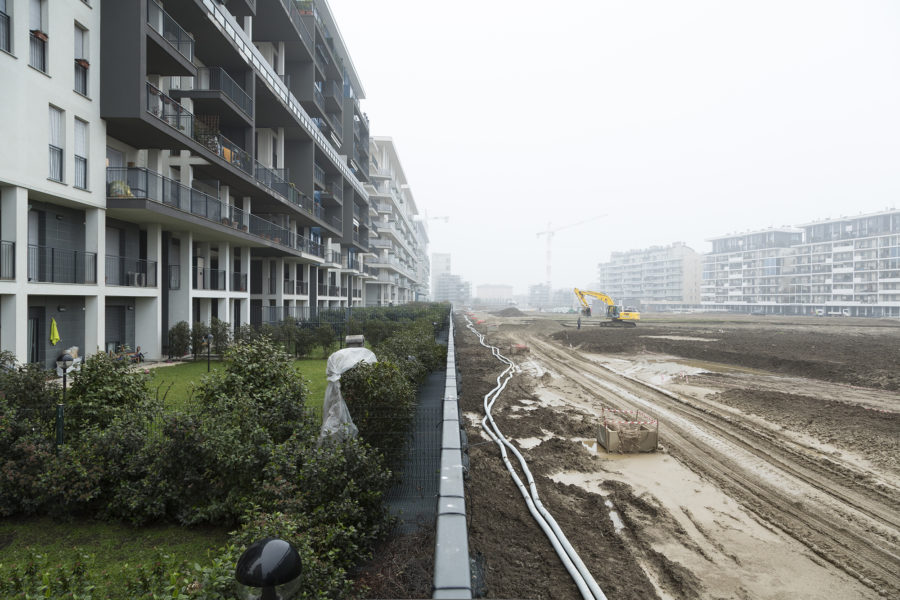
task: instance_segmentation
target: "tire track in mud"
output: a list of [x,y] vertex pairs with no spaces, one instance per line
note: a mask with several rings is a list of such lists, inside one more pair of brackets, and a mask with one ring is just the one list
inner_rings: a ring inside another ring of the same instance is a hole
[[711,478],[765,522],[788,533],[818,555],[884,596],[895,597],[900,593],[900,558],[898,551],[900,524],[897,495],[862,485],[848,485],[842,480],[847,474],[824,468],[811,458],[782,446],[787,441],[774,439],[709,408],[674,399],[647,386],[620,376],[570,350],[530,337],[528,342],[533,354],[549,362],[559,372],[596,396],[598,383],[628,407],[655,410],[664,421],[669,453]]

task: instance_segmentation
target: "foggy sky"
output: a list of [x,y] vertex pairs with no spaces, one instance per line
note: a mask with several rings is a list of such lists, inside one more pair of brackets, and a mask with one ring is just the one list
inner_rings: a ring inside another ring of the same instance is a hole
[[545,280],[546,240],[535,233],[604,215],[601,219],[560,231],[553,239],[553,288],[587,286],[596,279],[596,263],[608,260],[611,252],[682,242],[703,253],[710,250],[706,238],[732,232],[803,223],[900,205],[900,3],[892,0],[802,1],[578,1],[484,0],[472,3],[439,3],[415,0],[328,0],[368,97],[361,104],[371,119],[372,135],[393,137],[420,212],[450,221],[429,220],[430,252],[451,252],[453,271],[474,284],[512,284],[517,294]]

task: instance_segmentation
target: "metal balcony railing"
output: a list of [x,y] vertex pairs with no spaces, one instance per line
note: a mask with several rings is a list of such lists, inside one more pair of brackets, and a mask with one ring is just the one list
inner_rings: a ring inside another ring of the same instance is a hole
[[296,294],[296,280],[286,279],[283,282],[283,294]]
[[248,291],[248,277],[246,273],[232,272],[232,282],[231,291],[244,292]]
[[194,138],[194,115],[175,100],[164,93],[158,88],[146,81],[146,108],[147,112],[163,121],[171,127],[179,131],[188,137]]
[[340,290],[339,286],[332,285],[328,285],[328,294],[326,295],[333,296],[340,296]]
[[314,165],[314,182],[319,184],[320,186],[324,188],[326,187],[325,176],[325,171],[318,165]]
[[314,101],[320,109],[324,111],[325,107],[325,102],[323,94],[320,89],[314,86]]
[[96,284],[96,254],[87,252],[28,244],[28,281],[79,284]]
[[318,290],[318,295],[323,296],[327,296],[328,294],[328,286],[325,284],[318,284],[317,288]]
[[0,279],[15,279],[15,243],[11,241],[4,241],[0,241]]
[[297,294],[302,295],[308,295],[309,290],[309,286],[308,282],[302,281],[297,281]]
[[149,25],[167,41],[183,56],[189,61],[193,63],[194,43],[194,38],[188,33],[167,13],[163,9],[155,0],[149,0],[147,4],[147,21]]
[[195,90],[206,90],[221,91],[233,101],[243,112],[249,116],[253,116],[253,101],[249,94],[221,67],[198,68],[198,74],[195,80]]
[[359,232],[355,230],[354,230],[352,234],[352,238],[354,243],[358,243],[360,239]]
[[303,21],[302,17],[294,0],[281,0],[288,12],[291,20],[299,32],[302,39],[310,46],[314,43],[314,39]]
[[75,155],[75,179],[74,186],[79,189],[88,190],[88,170],[87,163],[88,165],[87,158]]
[[288,173],[286,169],[275,169],[263,166],[259,161],[255,161],[254,175],[257,181],[266,187],[274,191],[285,198],[291,198],[291,186],[287,181],[288,177]]
[[74,64],[74,90],[78,93],[84,96],[88,96],[88,63],[83,59],[75,59]]
[[343,202],[344,193],[343,192],[343,183],[341,179],[331,182],[327,187],[327,193],[331,194],[332,197],[341,202]]
[[157,287],[157,262],[120,256],[107,255],[105,261],[106,266],[105,281],[107,285],[134,287]]
[[47,72],[47,38],[46,34],[38,30],[32,30],[30,33],[30,42],[29,65],[43,72]]
[[181,280],[180,265],[168,265],[168,288],[171,290],[181,290]]
[[6,52],[10,52],[11,48],[10,39],[10,17],[4,12],[0,11],[0,49]]
[[321,204],[316,203],[314,206],[314,216],[315,216],[320,219],[324,219],[324,209]]
[[63,149],[51,144],[49,146],[49,178],[55,181],[62,182],[64,179],[64,162]]
[[336,216],[332,216],[329,218],[329,222],[337,229],[341,231],[342,231],[342,219]]
[[193,267],[192,287],[196,290],[205,290],[224,291],[226,288],[226,270],[211,269],[204,267]]
[[328,113],[327,116],[334,132],[338,138],[343,138],[343,129],[340,117],[338,114],[332,113]]

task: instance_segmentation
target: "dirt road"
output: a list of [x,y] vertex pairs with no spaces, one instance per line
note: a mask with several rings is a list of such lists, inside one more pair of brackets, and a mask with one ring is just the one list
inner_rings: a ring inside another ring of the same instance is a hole
[[[541,495],[610,598],[872,598],[900,596],[900,401],[896,392],[895,354],[900,346],[900,327],[895,323],[862,322],[824,327],[814,319],[796,321],[672,319],[625,330],[567,328],[556,318],[513,319],[478,313],[479,326],[497,346],[527,345],[529,353],[513,356],[522,371],[494,407],[494,415],[507,437],[515,438],[540,478]],[[578,597],[573,589],[541,584],[542,579],[558,583],[566,576],[551,569],[554,557],[540,552],[542,533],[530,524],[521,499],[504,487],[495,447],[488,444],[472,447],[472,478],[488,491],[470,484],[472,547],[485,555],[491,597]],[[640,455],[609,454],[595,444],[598,413],[601,408],[640,409],[660,419],[660,452]],[[470,440],[479,440],[480,401],[501,368],[461,324],[458,346],[464,376],[461,403],[472,418]],[[785,358],[768,371],[773,356]],[[822,345],[828,352],[801,349]],[[860,379],[875,385],[862,389]]]

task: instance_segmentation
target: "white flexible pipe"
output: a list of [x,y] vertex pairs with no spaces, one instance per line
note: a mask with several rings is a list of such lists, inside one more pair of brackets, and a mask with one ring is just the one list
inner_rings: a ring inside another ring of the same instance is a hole
[[[490,349],[493,355],[508,366],[497,378],[497,386],[484,396],[485,416],[481,423],[484,430],[493,441],[498,444],[505,465],[526,502],[530,512],[545,533],[585,600],[608,600],[575,550],[571,545],[553,517],[540,502],[536,484],[524,458],[516,447],[507,440],[494,421],[491,412],[492,406],[514,374],[516,367],[514,362],[501,354],[497,347],[484,343],[485,336],[477,331],[466,315],[467,326],[478,338],[481,345]],[[528,491],[522,482],[508,458],[506,447],[515,454],[528,482]]]

